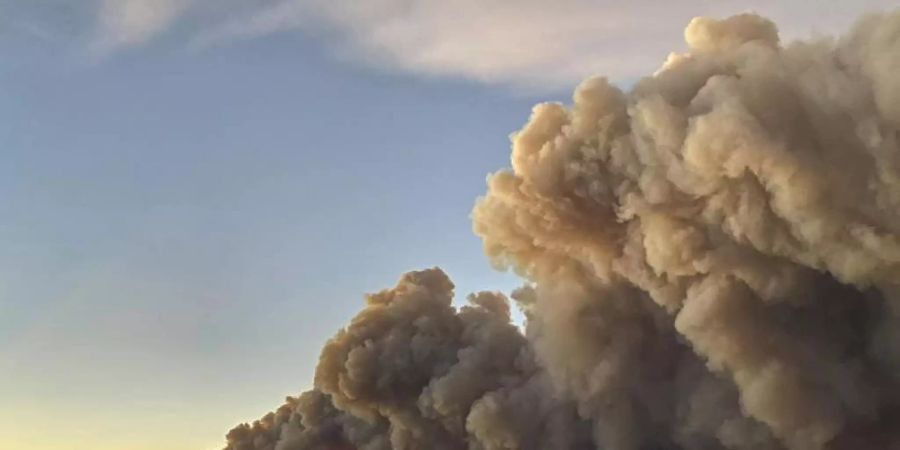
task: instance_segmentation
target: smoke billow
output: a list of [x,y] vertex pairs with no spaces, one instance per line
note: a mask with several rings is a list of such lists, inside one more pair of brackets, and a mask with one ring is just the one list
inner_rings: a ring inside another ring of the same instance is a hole
[[404,275],[396,287],[367,297],[367,306],[325,346],[316,372],[315,387],[254,424],[238,426],[228,434],[228,449],[469,449],[473,450],[554,449],[900,449],[900,63],[900,12],[864,18],[846,36],[782,44],[773,23],[749,13],[722,20],[695,18],[684,33],[690,51],[670,56],[661,69],[624,92],[601,78],[588,79],[574,92],[574,105],[538,104],[524,128],[513,136],[512,170],[493,174],[473,213],[474,228],[495,266],[516,271],[531,282],[512,296],[527,317],[524,335],[510,322],[508,301],[499,293],[470,295],[468,307],[452,307],[453,284],[438,268]]

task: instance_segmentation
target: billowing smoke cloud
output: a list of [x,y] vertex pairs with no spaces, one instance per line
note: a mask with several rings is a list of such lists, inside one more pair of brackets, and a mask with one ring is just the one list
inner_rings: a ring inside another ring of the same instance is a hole
[[536,449],[883,449],[900,447],[900,110],[900,13],[865,18],[843,38],[781,44],[774,24],[750,13],[721,20],[695,18],[684,32],[690,51],[671,56],[661,69],[625,92],[601,78],[586,80],[575,92],[573,105],[538,104],[526,126],[513,137],[512,170],[495,173],[473,213],[474,227],[494,265],[515,270],[531,282],[512,296],[528,317],[524,335],[510,323],[508,302],[501,294],[480,293],[459,311],[451,306],[453,285],[439,269],[408,273],[395,288],[369,296],[366,308],[323,349],[313,389],[253,425],[242,425],[228,433],[228,449],[470,449],[475,450]]

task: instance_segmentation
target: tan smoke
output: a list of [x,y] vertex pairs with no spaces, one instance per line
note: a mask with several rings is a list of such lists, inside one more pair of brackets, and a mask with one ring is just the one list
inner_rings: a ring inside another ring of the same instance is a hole
[[499,293],[470,296],[470,307],[452,308],[452,283],[437,269],[406,274],[396,288],[369,296],[367,307],[325,347],[316,374],[316,388],[256,423],[229,432],[229,449],[700,449],[900,449],[900,133],[900,12],[864,18],[844,37],[782,44],[773,23],[751,13],[720,20],[697,18],[685,30],[689,52],[670,56],[661,69],[625,92],[601,78],[587,79],[575,92],[572,106],[538,104],[526,126],[513,137],[512,169],[493,174],[473,213],[474,228],[495,266],[513,269],[532,282],[513,296],[528,317],[524,337],[509,321],[508,303]]

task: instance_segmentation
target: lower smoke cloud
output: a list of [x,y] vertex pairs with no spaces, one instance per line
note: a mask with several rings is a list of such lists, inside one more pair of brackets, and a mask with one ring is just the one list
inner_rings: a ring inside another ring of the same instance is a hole
[[323,348],[313,388],[256,422],[238,426],[227,434],[227,450],[329,450],[758,449],[900,449],[900,12],[864,18],[845,36],[781,44],[774,23],[750,13],[721,20],[695,18],[684,33],[690,51],[670,56],[661,69],[626,92],[597,77],[579,85],[571,107],[550,103],[536,106],[527,125],[512,138],[512,170],[494,173],[473,212],[474,229],[494,265],[520,273],[529,283],[511,296],[527,317],[524,334],[510,322],[509,301],[500,293],[470,295],[468,307],[452,307],[453,285],[440,269],[407,273],[394,288],[368,296],[366,307]]

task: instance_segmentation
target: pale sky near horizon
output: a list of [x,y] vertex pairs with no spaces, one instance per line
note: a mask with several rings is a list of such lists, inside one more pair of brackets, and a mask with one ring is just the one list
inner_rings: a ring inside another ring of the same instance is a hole
[[509,165],[508,134],[522,125],[535,101],[567,100],[572,87],[584,76],[602,72],[623,85],[654,70],[670,51],[682,50],[681,29],[696,14],[721,16],[753,9],[775,19],[788,37],[841,32],[858,14],[894,5],[891,1],[754,2],[683,0],[674,2],[544,1],[439,2],[396,0],[363,2],[311,0],[0,0],[0,399],[0,450],[179,450],[220,448],[230,427],[257,418],[310,385],[319,348],[362,304],[362,293],[392,286],[402,272],[437,265],[455,280],[459,298],[474,290],[511,290],[518,280],[490,269],[467,219],[475,198],[483,192],[485,174]]

